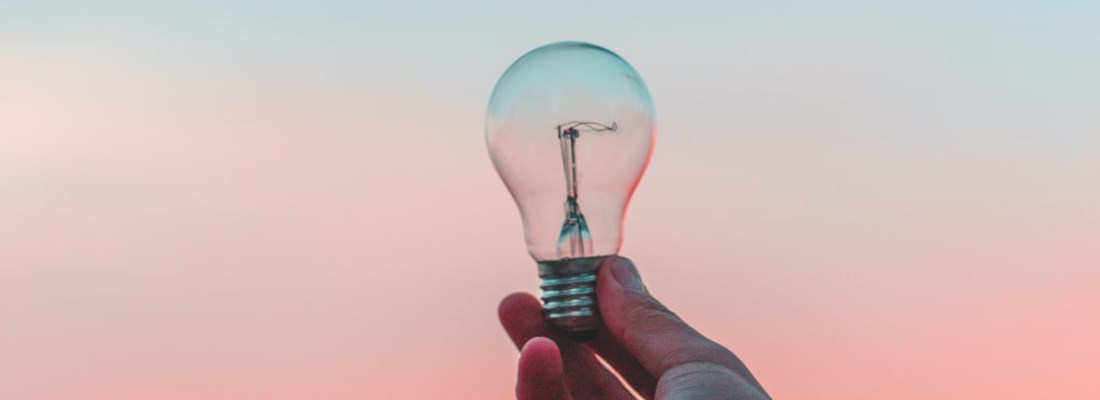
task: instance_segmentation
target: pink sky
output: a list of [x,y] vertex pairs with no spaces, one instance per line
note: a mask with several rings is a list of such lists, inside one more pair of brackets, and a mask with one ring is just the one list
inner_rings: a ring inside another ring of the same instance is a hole
[[[99,11],[101,19],[81,20],[79,9],[58,22],[8,31],[0,68],[0,399],[481,399],[510,397],[516,354],[495,320],[495,303],[509,292],[538,290],[534,265],[525,251],[518,213],[487,159],[483,138],[484,109],[493,83],[512,60],[530,48],[564,37],[550,30],[521,31],[514,37],[467,44],[480,30],[453,39],[412,35],[408,46],[382,41],[343,19],[285,43],[274,40],[279,32],[248,31],[223,47],[217,39],[236,24],[215,25],[209,36],[178,36],[152,23],[111,25],[124,11]],[[701,34],[690,47],[652,33],[645,41],[620,30],[581,30],[629,60],[646,78],[657,104],[659,137],[653,161],[631,205],[622,254],[635,259],[653,292],[688,321],[741,355],[776,399],[1090,399],[1100,392],[1100,312],[1100,131],[1097,60],[1056,23],[1040,26],[1048,36],[1010,42],[1038,26],[1009,23],[972,28],[946,23],[942,37],[917,35],[937,20],[903,20],[891,31],[876,25],[799,24],[808,16],[776,14],[730,34]],[[706,18],[696,28],[718,26]]]

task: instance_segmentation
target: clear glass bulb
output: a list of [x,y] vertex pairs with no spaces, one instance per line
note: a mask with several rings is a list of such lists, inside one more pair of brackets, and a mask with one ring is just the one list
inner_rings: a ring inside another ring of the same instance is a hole
[[626,208],[637,184],[648,165],[655,138],[654,106],[646,85],[636,71],[621,57],[602,47],[580,42],[560,42],[537,48],[520,57],[501,77],[492,94],[486,118],[486,139],[492,162],[517,203],[522,216],[527,247],[531,255],[538,263],[543,282],[544,316],[568,331],[591,331],[599,327],[599,316],[594,297],[595,272],[601,258],[618,253],[622,242],[622,226]]

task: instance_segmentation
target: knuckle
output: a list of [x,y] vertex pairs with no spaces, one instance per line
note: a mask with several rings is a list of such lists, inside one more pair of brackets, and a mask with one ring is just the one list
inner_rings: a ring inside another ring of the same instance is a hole
[[761,399],[766,398],[757,388],[735,372],[723,365],[707,362],[693,362],[678,366],[668,371],[660,378],[657,388],[657,397],[684,399]]

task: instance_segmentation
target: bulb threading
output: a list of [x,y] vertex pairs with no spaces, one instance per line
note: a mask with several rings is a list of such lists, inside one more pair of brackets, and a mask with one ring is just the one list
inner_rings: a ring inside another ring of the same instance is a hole
[[540,287],[543,291],[541,298],[544,303],[542,311],[544,318],[554,326],[580,338],[599,329],[602,325],[596,294],[596,285],[598,272],[601,262],[608,256],[598,256],[546,261],[538,261],[538,272],[543,281]]

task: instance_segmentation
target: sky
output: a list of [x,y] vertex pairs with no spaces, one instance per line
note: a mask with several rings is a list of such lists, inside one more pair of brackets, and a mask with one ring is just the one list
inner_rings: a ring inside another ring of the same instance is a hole
[[535,266],[524,246],[519,214],[489,161],[484,141],[484,114],[493,85],[511,62],[530,49],[561,40],[585,40],[611,49],[629,61],[646,81],[657,107],[658,138],[652,162],[630,206],[621,254],[635,260],[653,293],[688,322],[740,355],[775,399],[1092,399],[1100,392],[1100,312],[1100,48],[1100,3],[1085,1],[757,2],[557,2],[547,5],[500,2],[204,1],[181,2],[93,1],[0,1],[0,399],[483,399],[511,397],[517,355],[496,320],[496,303],[509,292],[538,290]]

